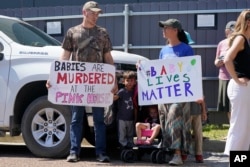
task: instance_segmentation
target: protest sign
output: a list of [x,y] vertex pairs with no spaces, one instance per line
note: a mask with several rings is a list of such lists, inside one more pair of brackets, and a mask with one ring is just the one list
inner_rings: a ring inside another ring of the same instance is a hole
[[138,70],[137,68],[138,82],[138,89],[139,105],[145,105],[158,104],[169,103],[188,102],[195,101],[199,99],[203,98],[202,80],[201,57],[199,56],[188,56],[186,57],[178,57],[166,59],[153,60],[147,61],[141,61]]
[[51,66],[50,75],[49,79],[52,86],[48,91],[48,100],[55,104],[72,105],[96,107],[107,107],[113,103],[113,95],[111,91],[114,86],[115,80],[115,67],[112,65],[100,63],[92,63],[69,61],[54,61]]

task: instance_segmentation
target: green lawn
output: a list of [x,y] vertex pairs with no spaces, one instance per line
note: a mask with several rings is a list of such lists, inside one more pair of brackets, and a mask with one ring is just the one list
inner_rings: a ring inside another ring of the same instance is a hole
[[212,124],[207,124],[203,126],[203,136],[208,138],[212,140],[223,140],[227,135],[228,130],[229,128],[229,124],[218,125]]

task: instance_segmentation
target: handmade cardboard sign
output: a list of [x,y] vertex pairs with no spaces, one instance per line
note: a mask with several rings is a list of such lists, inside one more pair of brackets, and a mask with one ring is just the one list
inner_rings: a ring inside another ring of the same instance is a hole
[[185,57],[178,57],[166,59],[153,60],[147,61],[141,61],[137,70],[138,80],[138,89],[139,105],[146,105],[157,104],[170,103],[187,102],[196,101],[199,99],[203,98],[202,80],[201,57],[199,56],[189,56]]
[[72,105],[96,107],[107,107],[113,103],[113,95],[111,91],[114,86],[115,80],[115,67],[112,65],[100,63],[88,63],[84,62],[64,61],[54,61],[51,66],[50,74],[49,79],[52,87],[48,89],[48,100],[55,104]]

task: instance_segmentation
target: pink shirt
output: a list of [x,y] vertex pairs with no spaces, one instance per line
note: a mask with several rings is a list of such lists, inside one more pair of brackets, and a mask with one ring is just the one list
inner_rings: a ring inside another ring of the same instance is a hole
[[[228,41],[229,40],[225,39],[221,41],[220,41],[217,47],[216,55],[216,59],[217,58],[221,56],[225,56],[226,52],[227,51],[229,46],[228,45]],[[226,68],[224,64],[223,67],[222,65],[219,69],[219,76],[218,74],[219,79],[224,80],[230,80],[231,77]]]

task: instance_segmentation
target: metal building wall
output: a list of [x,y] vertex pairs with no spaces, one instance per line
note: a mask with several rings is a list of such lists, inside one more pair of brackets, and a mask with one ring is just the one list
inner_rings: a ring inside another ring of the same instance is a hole
[[[170,18],[177,18],[182,22],[183,28],[191,34],[192,38],[196,43],[192,45],[197,55],[201,55],[202,59],[202,74],[204,78],[203,86],[208,108],[216,108],[217,98],[218,82],[217,78],[218,70],[214,65],[216,46],[220,40],[224,39],[224,31],[225,25],[228,21],[236,19],[241,10],[250,7],[250,1],[244,0],[196,0],[180,1],[176,0],[174,1],[165,2],[133,3],[128,4],[131,14],[129,18],[128,39],[130,46],[128,51],[132,53],[136,53],[152,59],[157,59],[160,48],[156,47],[140,48],[137,46],[162,46],[166,43],[162,37],[162,31],[158,25],[158,21]],[[42,17],[61,16],[81,15],[81,10],[82,6],[58,6],[56,7],[37,7],[33,8],[29,7],[20,9],[0,9],[0,14],[24,18]],[[111,17],[100,17],[98,24],[107,28],[114,46],[118,48],[123,46],[124,42],[124,16],[113,16]],[[205,11],[217,14],[217,29],[195,29],[195,13],[190,13],[190,11],[201,13]],[[61,19],[63,27],[63,33],[54,37],[61,41],[68,28],[81,23],[82,17],[66,19]],[[105,13],[122,13],[124,10],[124,4],[102,4],[101,6]],[[40,28],[40,29],[45,30],[46,20],[41,19],[36,21],[27,21],[30,23]],[[137,12],[151,12],[170,12],[165,14],[154,14],[150,15],[144,14],[139,15]],[[205,47],[210,44],[213,47]],[[180,12],[179,14],[170,14],[173,13]],[[237,10],[234,13],[233,10]]]
[[[9,8],[9,9],[18,8],[37,7],[47,7],[66,6],[82,6],[87,0],[12,0],[8,1],[3,1],[5,2],[1,4],[0,9],[4,9]],[[174,0],[94,0],[100,4],[118,4],[133,3],[152,2],[165,2],[176,1]],[[182,0],[185,1],[191,1],[189,0]]]

